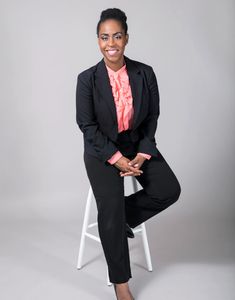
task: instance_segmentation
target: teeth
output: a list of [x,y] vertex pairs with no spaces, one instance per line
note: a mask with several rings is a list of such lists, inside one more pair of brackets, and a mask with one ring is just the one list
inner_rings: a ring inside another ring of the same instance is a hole
[[118,50],[108,50],[108,52],[110,55],[114,55],[117,51]]

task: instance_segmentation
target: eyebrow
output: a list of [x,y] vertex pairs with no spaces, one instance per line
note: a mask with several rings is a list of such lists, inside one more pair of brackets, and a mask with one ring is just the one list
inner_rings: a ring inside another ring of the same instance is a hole
[[[104,36],[109,36],[109,34],[105,33],[100,34]],[[117,33],[123,34],[123,32],[117,32],[112,35],[114,35],[119,34]]]

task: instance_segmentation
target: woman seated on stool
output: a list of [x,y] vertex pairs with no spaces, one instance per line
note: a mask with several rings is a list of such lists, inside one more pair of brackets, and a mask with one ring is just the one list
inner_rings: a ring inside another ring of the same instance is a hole
[[[82,72],[78,75],[76,93],[76,117],[77,123],[83,134],[84,140],[84,161],[86,170],[96,201],[98,213],[97,217],[99,233],[103,250],[108,267],[110,281],[114,284],[117,300],[130,300],[134,299],[128,285],[128,280],[132,277],[130,263],[128,241],[127,237],[134,237],[131,229],[139,225],[165,209],[177,201],[181,192],[181,187],[174,173],[156,146],[155,136],[159,114],[159,94],[156,76],[151,66],[131,59],[124,55],[125,48],[128,42],[129,37],[128,33],[127,18],[124,12],[116,8],[111,8],[102,11],[97,27],[97,35],[99,47],[103,57],[97,64]],[[124,176],[135,176],[142,187],[142,189],[128,196],[124,195]]]

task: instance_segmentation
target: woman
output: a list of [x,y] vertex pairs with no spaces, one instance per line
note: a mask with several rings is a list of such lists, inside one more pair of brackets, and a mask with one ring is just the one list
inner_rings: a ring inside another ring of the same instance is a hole
[[[156,77],[152,67],[140,62],[135,61],[125,56],[124,51],[129,38],[125,12],[113,7],[102,12],[97,27],[97,35],[99,47],[103,57],[101,61],[78,75],[76,94],[76,121],[83,134],[84,140],[84,161],[87,174],[95,196],[98,213],[98,229],[104,253],[108,267],[110,280],[114,285],[117,299],[128,300],[134,299],[128,285],[128,281],[132,276],[130,266],[128,242],[127,237],[135,236],[131,230],[177,201],[181,192],[181,187],[175,175],[156,146],[155,135],[159,113],[159,95]],[[124,196],[124,176],[135,176],[143,188],[130,196]]]

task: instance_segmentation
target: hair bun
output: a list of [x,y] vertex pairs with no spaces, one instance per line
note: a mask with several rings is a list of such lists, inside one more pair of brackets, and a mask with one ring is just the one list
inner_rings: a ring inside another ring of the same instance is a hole
[[121,9],[117,8],[109,8],[107,9],[102,11],[100,17],[100,19],[97,25],[97,37],[98,35],[99,29],[100,23],[101,23],[109,19],[113,19],[118,21],[121,22],[123,28],[125,32],[126,35],[128,28],[126,21],[127,21],[127,17],[125,13]]
[[127,20],[127,18],[124,12],[121,10],[117,8],[110,8],[108,9],[107,9],[101,12],[100,19],[100,20],[104,19],[113,18],[117,18],[122,19],[125,23]]

